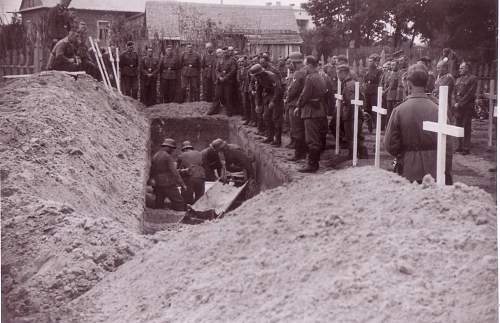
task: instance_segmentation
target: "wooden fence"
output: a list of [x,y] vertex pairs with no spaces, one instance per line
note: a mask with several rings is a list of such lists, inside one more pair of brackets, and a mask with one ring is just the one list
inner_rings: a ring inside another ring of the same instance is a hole
[[27,45],[23,49],[7,50],[0,58],[0,77],[6,75],[11,75],[30,74],[40,72],[45,67],[44,64],[48,55],[47,50],[42,45],[42,41],[38,40],[33,44]]

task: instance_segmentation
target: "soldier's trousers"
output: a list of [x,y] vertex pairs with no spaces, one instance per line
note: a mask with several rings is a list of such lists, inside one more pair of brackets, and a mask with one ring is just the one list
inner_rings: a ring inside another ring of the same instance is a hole
[[394,100],[387,100],[387,114],[384,116],[385,118],[384,126],[388,124],[390,117],[391,116],[393,111],[396,106],[396,101]]
[[187,187],[187,191],[183,189],[181,193],[185,203],[193,205],[205,192],[205,180],[202,178],[191,177],[184,180]]
[[273,138],[276,136],[278,141],[281,141],[281,134],[282,130],[283,122],[284,105],[282,100],[280,100],[274,104],[271,109],[270,103],[264,105],[264,109],[263,118],[266,129],[268,134],[268,138]]
[[214,101],[211,110],[219,112],[221,102],[225,106],[227,115],[231,117],[234,113],[233,106],[233,97],[234,93],[232,93],[233,89],[233,85],[227,81],[223,83],[219,83],[216,85]]
[[121,78],[122,86],[122,93],[135,99],[137,99],[138,89],[138,80],[136,76],[126,76],[122,75]]
[[243,110],[243,119],[249,121],[252,119],[252,113],[251,109],[252,109],[250,101],[250,94],[244,90],[242,90],[241,92],[240,90],[241,96],[241,102]]
[[325,117],[313,118],[308,118],[304,119],[305,137],[305,141],[310,154],[310,161],[316,162],[320,160],[319,159],[320,153],[324,150],[326,142],[326,137],[328,130],[328,121],[326,115]]
[[177,92],[178,86],[178,80],[176,79],[167,79],[161,78],[160,82],[161,100],[162,103],[167,103],[174,102],[176,99]]
[[212,102],[214,100],[215,90],[215,80],[211,77],[203,77],[203,97],[204,101],[208,102]]
[[149,106],[156,104],[157,98],[157,80],[155,77],[154,79],[142,80],[141,85],[142,85],[141,94],[141,101],[144,105]]
[[290,122],[290,136],[293,140],[295,142],[294,146],[295,148],[295,152],[297,156],[304,156],[307,151],[307,146],[305,142],[305,125],[304,120],[300,116],[296,116],[294,113],[295,106],[288,106],[288,115]]
[[200,84],[200,77],[198,76],[191,77],[183,76],[182,79],[182,86],[185,94],[183,95],[185,96],[187,101],[190,102],[195,102],[200,100],[199,86]]
[[182,211],[186,210],[186,205],[177,187],[175,185],[171,186],[154,186],[154,190],[156,197],[155,205],[157,209],[161,209],[165,208],[165,198],[167,198],[171,201],[170,207],[174,210],[178,211]]
[[471,144],[471,133],[472,111],[472,107],[471,105],[469,111],[464,111],[456,115],[456,120],[455,122],[456,126],[465,128],[464,129],[464,137],[458,139],[459,144],[458,148],[464,150],[470,150]]

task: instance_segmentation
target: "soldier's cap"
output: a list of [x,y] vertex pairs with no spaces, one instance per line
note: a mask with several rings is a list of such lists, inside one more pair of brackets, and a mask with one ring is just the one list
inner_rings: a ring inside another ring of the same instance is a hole
[[227,146],[227,143],[223,140],[219,138],[216,138],[210,145],[210,147],[215,150],[218,151],[222,149]]
[[128,41],[126,45],[127,47],[134,46],[134,42],[132,41]]
[[427,68],[424,66],[420,64],[414,64],[409,67],[407,72],[405,74],[407,75],[404,75],[406,79],[416,86],[419,86],[424,87],[426,84],[428,79],[428,75]]
[[336,59],[337,59],[338,62],[341,62],[348,63],[348,59],[347,56],[343,55],[338,55]]
[[220,48],[217,48],[216,51],[216,53],[221,53],[224,51]]
[[349,71],[350,69],[349,65],[345,64],[341,64],[337,66],[336,69],[338,71]]
[[174,139],[170,138],[166,138],[161,145],[161,146],[168,147],[176,149],[176,143]]
[[255,64],[249,69],[249,73],[253,76],[256,76],[262,73],[264,73],[264,71],[263,67],[259,64]]
[[191,143],[190,141],[185,141],[182,144],[182,146],[181,150],[183,151],[189,149],[194,149],[194,148]]

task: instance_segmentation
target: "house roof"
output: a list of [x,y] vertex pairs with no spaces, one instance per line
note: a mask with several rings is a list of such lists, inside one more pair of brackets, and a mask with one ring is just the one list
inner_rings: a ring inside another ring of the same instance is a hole
[[229,33],[237,33],[247,35],[262,35],[266,34],[283,35],[296,35],[288,37],[292,43],[301,43],[293,8],[286,6],[261,6],[227,5],[198,3],[166,1],[146,1],[146,21],[150,39],[156,34],[161,38],[175,38],[186,39],[187,30],[191,28],[202,31],[210,20],[217,27]]
[[[144,12],[146,0],[72,0],[69,7],[74,9],[91,10],[107,11],[130,12]],[[60,0],[22,0],[20,8],[20,12],[36,9],[53,7],[60,3]]]

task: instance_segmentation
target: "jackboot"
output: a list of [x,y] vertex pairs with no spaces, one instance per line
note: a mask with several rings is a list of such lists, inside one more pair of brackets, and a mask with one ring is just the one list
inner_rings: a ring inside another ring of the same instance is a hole
[[289,144],[286,146],[285,147],[285,148],[294,149],[295,147],[295,139],[292,137]]
[[271,125],[267,130],[267,138],[262,142],[267,143],[269,143],[270,144],[274,142],[274,136],[275,132],[273,127]]
[[316,150],[310,150],[309,153],[307,166],[298,170],[298,172],[305,173],[316,173],[319,168],[319,164],[320,152]]

